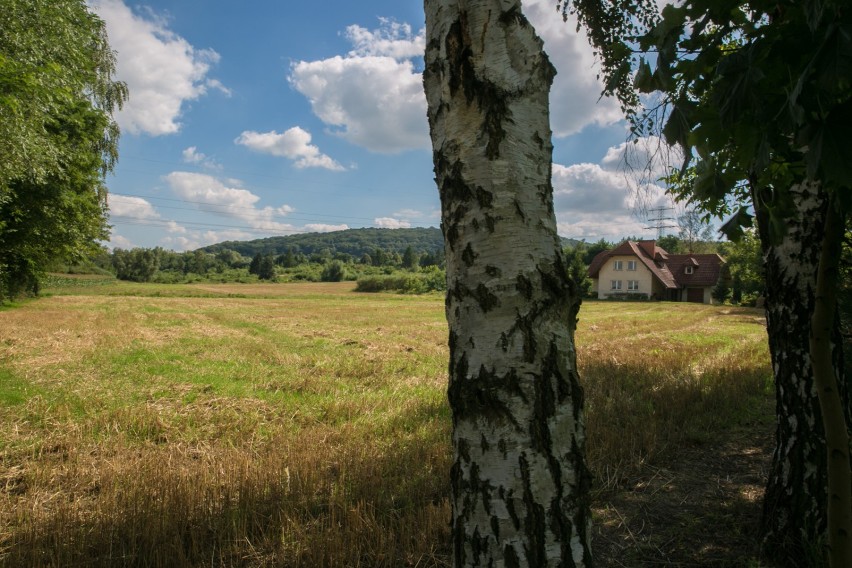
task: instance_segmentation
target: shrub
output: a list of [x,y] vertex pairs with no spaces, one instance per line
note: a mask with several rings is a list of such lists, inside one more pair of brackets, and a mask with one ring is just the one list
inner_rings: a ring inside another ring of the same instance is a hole
[[440,291],[446,289],[445,275],[444,271],[436,268],[431,268],[421,272],[394,272],[394,274],[365,276],[357,280],[356,291],[363,292],[384,292],[382,291],[415,294],[420,294],[432,291]]
[[333,261],[324,266],[320,277],[322,282],[339,282],[347,279],[346,276],[346,272],[343,265],[340,261]]

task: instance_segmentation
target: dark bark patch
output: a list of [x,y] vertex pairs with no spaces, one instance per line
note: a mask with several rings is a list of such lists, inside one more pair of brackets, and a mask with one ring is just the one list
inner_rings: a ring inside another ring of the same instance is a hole
[[455,95],[459,88],[463,88],[469,103],[472,97],[469,93],[470,84],[474,79],[474,70],[471,62],[472,52],[466,12],[461,11],[458,19],[451,25],[445,39],[445,50],[449,71],[448,83],[451,95]]
[[[487,423],[508,423],[519,430],[521,426],[517,421],[511,409],[509,402],[509,397],[516,397],[526,402],[526,397],[521,389],[520,380],[516,372],[512,371],[506,375],[498,375],[482,366],[476,375],[467,379],[451,377],[448,393],[448,399],[453,412],[454,421],[456,416],[463,416],[470,421],[482,420]],[[501,453],[505,453],[505,445],[502,441],[497,444]],[[499,448],[501,442],[504,448]]]
[[527,514],[524,520],[523,528],[527,537],[526,560],[529,566],[547,566],[545,545],[546,525],[546,514],[543,506],[536,502],[532,487],[529,463],[527,459],[526,454],[522,453],[519,458],[519,463],[524,493],[523,499],[527,510]]
[[517,554],[517,552],[511,544],[507,543],[504,547],[503,553],[505,561],[506,568],[521,568],[522,564]]
[[495,308],[500,306],[501,304],[499,297],[494,294],[481,282],[477,287],[475,292],[471,294],[476,300],[481,310],[486,313]]
[[462,260],[466,266],[471,267],[474,263],[476,259],[479,255],[474,252],[471,243],[468,243],[464,250],[462,254]]
[[519,530],[521,527],[521,519],[515,507],[514,495],[512,491],[508,491],[505,495],[500,495],[501,499],[506,503],[507,511],[515,529],[515,530]]
[[490,524],[493,537],[498,543],[500,540],[500,530],[499,519],[495,516],[491,516],[490,520]]
[[508,26],[512,24],[516,24],[522,27],[526,27],[530,24],[521,11],[518,5],[500,14],[498,21],[505,26]]
[[504,353],[508,351],[509,343],[508,335],[504,332],[502,332],[501,335],[500,340],[500,344],[501,348]]
[[477,187],[475,193],[476,199],[480,207],[484,209],[487,208],[492,208],[493,206],[494,195],[480,187]]
[[520,203],[516,198],[514,201],[514,205],[517,216],[523,221],[526,221],[526,215],[523,210]]
[[504,122],[511,120],[508,104],[510,95],[489,81],[477,78],[472,59],[471,40],[467,12],[461,11],[458,18],[450,27],[445,40],[446,59],[449,70],[448,85],[452,96],[456,95],[461,88],[468,104],[476,103],[484,116],[481,131],[486,138],[486,156],[490,161],[500,157],[500,145],[506,136],[503,126]]
[[471,460],[469,443],[465,439],[460,439],[457,445],[456,451],[458,456],[466,463],[470,463]]
[[440,201],[444,204],[453,204],[452,208],[448,205],[444,209],[441,227],[443,231],[446,243],[450,250],[455,250],[459,237],[459,227],[470,209],[464,204],[474,198],[474,192],[464,179],[462,172],[463,166],[459,160],[452,163],[445,159],[443,152],[436,152],[433,157],[435,165],[436,178],[439,182]]
[[516,279],[516,288],[521,295],[522,295],[524,299],[529,300],[532,298],[533,288],[532,283],[529,278],[522,274],[519,274]]
[[494,234],[496,227],[496,222],[502,219],[499,217],[494,217],[485,213],[484,218],[486,226],[489,233]]
[[499,278],[502,274],[500,268],[492,265],[488,265],[484,268],[487,275],[495,278]]

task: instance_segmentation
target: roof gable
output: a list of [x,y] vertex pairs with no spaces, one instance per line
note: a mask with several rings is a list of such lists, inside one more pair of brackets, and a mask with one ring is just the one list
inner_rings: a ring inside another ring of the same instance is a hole
[[[660,247],[653,241],[631,241],[627,240],[613,249],[599,253],[594,257],[588,271],[589,277],[598,278],[601,269],[607,260],[615,256],[634,256],[639,259],[666,288],[696,287],[713,286],[718,281],[724,261],[718,254],[698,254],[672,255]],[[686,269],[688,265],[691,269],[688,275]]]

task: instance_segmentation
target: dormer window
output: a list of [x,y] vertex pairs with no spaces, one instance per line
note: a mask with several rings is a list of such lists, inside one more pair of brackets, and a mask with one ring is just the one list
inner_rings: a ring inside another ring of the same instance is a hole
[[686,268],[684,270],[685,274],[689,275],[693,274],[693,270],[694,270],[693,266],[688,266],[690,265],[684,267]]

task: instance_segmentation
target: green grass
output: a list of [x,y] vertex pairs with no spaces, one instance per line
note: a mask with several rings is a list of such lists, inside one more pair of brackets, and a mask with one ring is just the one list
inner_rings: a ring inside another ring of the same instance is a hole
[[[0,480],[0,564],[36,566],[68,565],[189,566],[448,566],[448,479],[451,417],[446,401],[446,327],[442,297],[355,293],[351,284],[141,285],[114,281],[93,286],[58,281],[48,297],[0,312],[0,461],[10,473]],[[596,475],[596,495],[619,490],[621,482],[647,463],[666,458],[681,444],[701,444],[720,431],[746,423],[767,397],[769,372],[762,318],[753,310],[652,303],[641,304],[590,302],[582,307],[577,335],[578,361],[586,394],[589,462]]]

